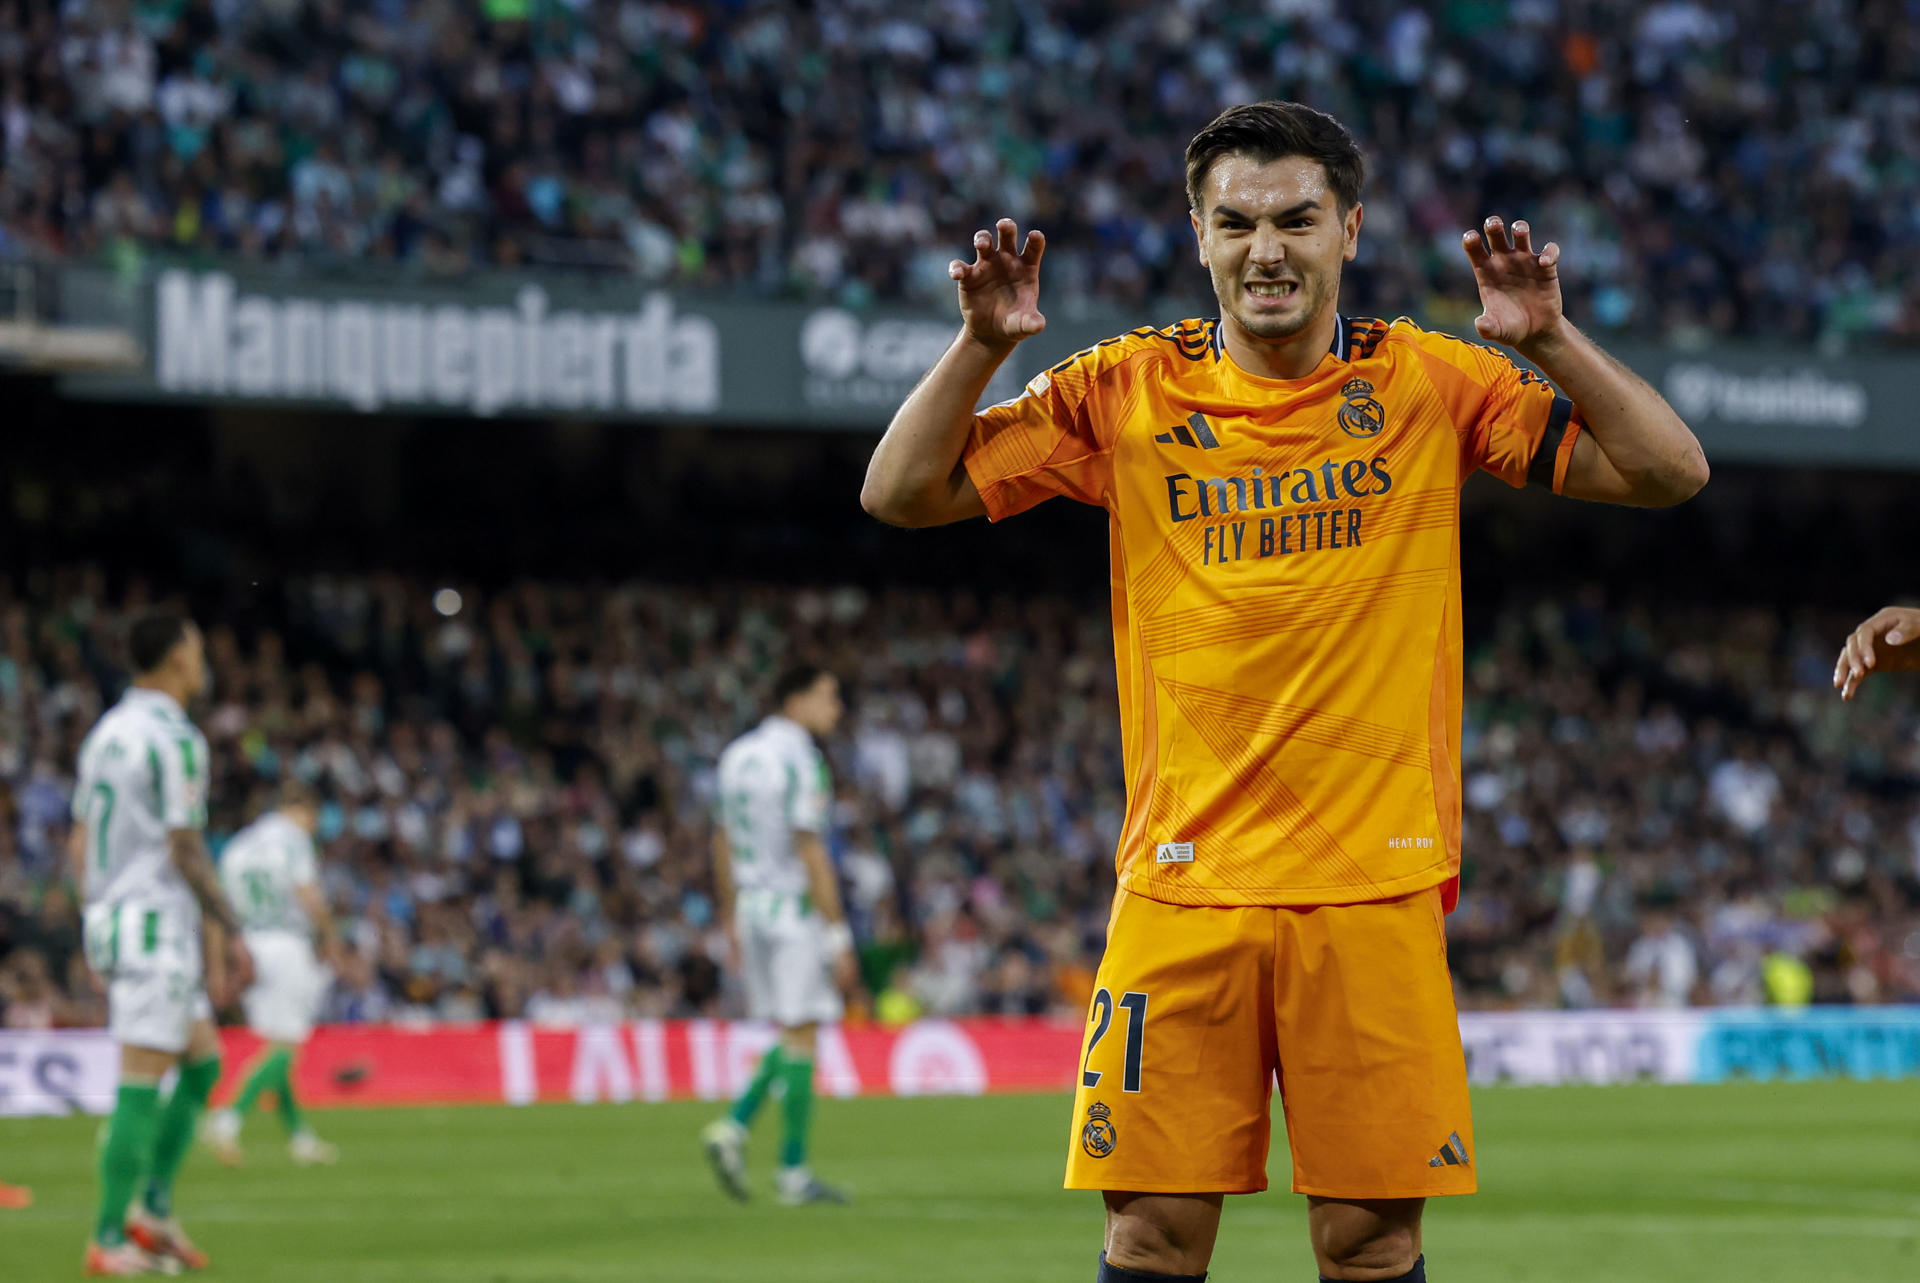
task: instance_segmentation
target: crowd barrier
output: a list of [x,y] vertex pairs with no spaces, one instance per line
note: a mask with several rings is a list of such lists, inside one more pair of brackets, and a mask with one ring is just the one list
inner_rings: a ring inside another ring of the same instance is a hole
[[[319,1028],[298,1063],[297,1084],[305,1103],[321,1106],[565,1102],[585,1103],[728,1098],[742,1087],[775,1034],[770,1027],[746,1021],[646,1021],[558,1029],[516,1021],[448,1026],[338,1025]],[[1460,1023],[1470,1074],[1475,1084],[1555,1085],[1920,1076],[1920,1006],[1792,1011],[1721,1010],[1465,1013]],[[1071,1089],[1079,1065],[1080,1021],[980,1019],[918,1021],[897,1029],[852,1025],[823,1029],[817,1061],[821,1091],[831,1095],[954,1095]],[[104,1030],[0,1031],[0,1115],[107,1111],[118,1079],[116,1050]],[[226,1030],[225,1098],[259,1043],[243,1030]]]

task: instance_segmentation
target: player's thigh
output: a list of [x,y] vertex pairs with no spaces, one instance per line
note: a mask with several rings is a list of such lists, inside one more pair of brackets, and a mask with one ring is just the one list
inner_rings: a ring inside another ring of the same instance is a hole
[[1446,957],[1440,892],[1435,888],[1387,902],[1281,911],[1276,984],[1280,1078],[1297,1192],[1342,1200],[1412,1199],[1473,1192],[1476,1186],[1467,1077]]
[[154,969],[116,972],[108,981],[108,1031],[114,1042],[128,1048],[146,1048],[175,1059],[186,1050],[196,1017],[201,1014],[204,993],[197,977],[188,972]]
[[1265,1162],[1271,1134],[1269,1102],[1273,1062],[1272,909],[1174,907],[1120,891],[1116,900],[1084,1038],[1069,1150],[1067,1187],[1186,1194],[1253,1191],[1266,1187]]
[[759,920],[743,919],[737,928],[742,976],[748,1013],[754,1020],[775,1020],[776,1014],[775,977],[775,947],[770,925]]
[[257,967],[255,981],[242,997],[249,1028],[269,1042],[301,1044],[309,1037],[325,981],[324,973],[308,942],[285,934],[249,935],[248,943]]
[[843,1002],[832,976],[828,950],[817,923],[805,920],[782,924],[774,938],[772,971],[773,1019],[785,1027],[838,1022],[843,1013]]

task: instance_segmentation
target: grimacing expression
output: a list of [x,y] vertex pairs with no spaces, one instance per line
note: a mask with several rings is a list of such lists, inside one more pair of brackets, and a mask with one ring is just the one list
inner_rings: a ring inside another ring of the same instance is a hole
[[1343,213],[1320,162],[1295,155],[1263,163],[1241,152],[1218,158],[1206,173],[1201,190],[1201,208],[1191,213],[1202,263],[1208,268],[1222,313],[1256,339],[1281,340],[1299,333],[1336,305],[1343,263],[1355,257],[1363,207],[1357,204]]

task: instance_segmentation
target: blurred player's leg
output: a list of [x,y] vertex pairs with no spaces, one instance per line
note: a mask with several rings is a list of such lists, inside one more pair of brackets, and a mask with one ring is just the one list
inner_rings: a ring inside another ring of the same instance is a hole
[[0,1209],[9,1210],[19,1210],[30,1206],[34,1200],[30,1188],[0,1182]]
[[763,1056],[750,1083],[737,1099],[727,1114],[713,1122],[703,1133],[703,1145],[722,1187],[732,1196],[742,1201],[748,1199],[745,1171],[748,1130],[764,1102],[774,1082],[782,1079],[784,1063],[782,1046],[777,1042]]
[[807,1164],[814,1095],[814,1052],[817,1040],[817,1026],[809,1024],[786,1029],[782,1034],[783,1136],[777,1185],[780,1202],[791,1205],[820,1202],[839,1203],[847,1201],[845,1193],[814,1178]]
[[127,1209],[126,1235],[151,1254],[170,1257],[189,1269],[205,1268],[208,1257],[193,1245],[173,1214],[174,1183],[180,1167],[192,1143],[199,1119],[220,1075],[219,1039],[208,1008],[203,1007],[193,1026],[173,1091],[158,1117],[147,1183],[141,1201]]
[[248,932],[247,941],[255,959],[256,979],[242,998],[250,1028],[266,1043],[231,1108],[209,1118],[204,1139],[223,1163],[238,1165],[244,1157],[239,1142],[244,1123],[264,1092],[272,1092],[289,1139],[289,1155],[298,1166],[319,1165],[336,1162],[339,1152],[309,1130],[294,1087],[294,1071],[299,1049],[308,1040],[328,980],[307,939],[285,931]]
[[170,1055],[145,1048],[126,1048],[123,1055],[123,1069],[115,1105],[99,1155],[100,1196],[97,1206],[93,1246],[114,1250],[126,1243],[124,1221],[140,1178],[151,1162],[160,1119],[159,1080]]

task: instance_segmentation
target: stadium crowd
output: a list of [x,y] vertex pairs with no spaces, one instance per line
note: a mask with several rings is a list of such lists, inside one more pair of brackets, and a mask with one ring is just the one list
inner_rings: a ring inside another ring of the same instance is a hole
[[[208,621],[214,692],[197,716],[214,749],[212,835],[216,847],[269,801],[273,781],[291,773],[322,788],[325,889],[346,927],[327,1016],[344,1021],[521,1017],[555,1023],[738,1010],[707,868],[713,765],[725,741],[757,719],[767,678],[790,655],[816,657],[845,675],[851,711],[828,749],[838,788],[830,844],[845,880],[879,1014],[1080,1012],[1102,944],[1123,795],[1109,623],[1098,603],[901,591],[526,583],[489,593],[377,576],[291,580],[240,629]],[[1591,593],[1501,608],[1469,645],[1464,898],[1449,927],[1460,1000],[1471,1007],[1914,1001],[1920,994],[1920,713],[1913,686],[1878,679],[1858,704],[1841,706],[1827,685],[1843,621],[1752,612],[1650,612]],[[80,956],[73,893],[63,864],[72,764],[81,736],[118,690],[123,617],[148,597],[139,581],[112,596],[100,570],[76,566],[0,592],[0,1023],[17,1026],[95,1022],[103,1015]]]
[[865,301],[945,297],[945,265],[991,217],[1010,212],[1049,231],[1049,309],[1205,298],[1188,233],[1180,152],[1194,130],[1225,104],[1278,95],[1315,103],[1356,128],[1375,171],[1351,297],[1367,310],[1450,322],[1468,283],[1458,232],[1488,212],[1522,215],[1565,246],[1570,312],[1598,327],[1704,334],[1920,336],[1920,28],[1904,1],[1448,0],[1431,5],[1335,0],[941,0],[910,11],[878,0],[725,0],[0,0],[0,256],[102,255],[129,268],[151,252],[297,260],[316,268],[396,261],[424,275],[530,264],[626,270],[642,281]]

